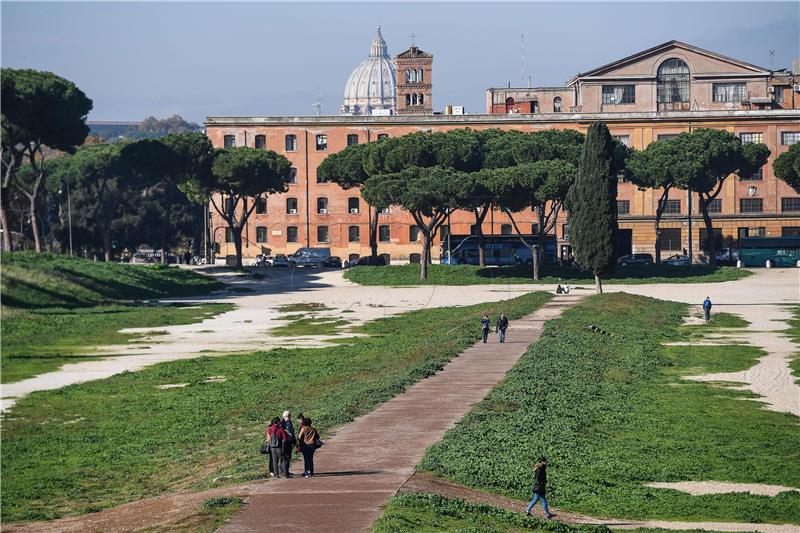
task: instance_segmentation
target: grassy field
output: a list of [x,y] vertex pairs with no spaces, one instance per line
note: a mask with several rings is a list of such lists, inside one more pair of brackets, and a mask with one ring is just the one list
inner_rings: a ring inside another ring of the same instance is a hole
[[[767,411],[746,392],[725,386],[682,380],[681,376],[700,373],[743,370],[751,366],[761,352],[746,346],[712,347],[662,347],[661,342],[682,339],[681,316],[688,311],[685,305],[619,293],[593,296],[548,324],[542,337],[488,396],[426,453],[420,467],[457,481],[524,500],[529,497],[532,462],[542,453],[550,459],[548,492],[553,506],[583,514],[625,518],[800,523],[800,493],[785,493],[772,497],[737,494],[694,496],[676,491],[650,488],[643,484],[656,481],[715,480],[748,483],[764,483],[800,487],[800,427],[795,416]],[[589,330],[590,323],[613,334],[601,336]]]
[[[530,313],[552,297],[544,293],[532,293],[504,302],[483,304],[462,308],[428,309],[381,319],[356,328],[367,335],[331,348],[285,350],[202,358],[158,364],[140,371],[28,396],[19,401],[3,421],[2,444],[2,521],[37,520],[89,512],[171,490],[207,488],[266,476],[266,463],[257,452],[267,420],[286,409],[307,414],[323,432],[368,411],[441,368],[444,363],[477,340],[476,320],[484,310],[494,315],[504,310],[513,319]],[[180,388],[159,389],[159,385],[187,384]]]
[[[425,284],[436,285],[462,285],[503,283],[520,284],[529,283],[594,284],[594,278],[590,273],[569,267],[551,266],[543,266],[541,273],[541,278],[538,282],[531,278],[531,266],[493,267],[481,267],[469,265],[456,265],[452,266],[433,264],[429,266],[428,279],[424,281],[419,280],[419,265],[412,264],[381,267],[358,266],[345,271],[345,279],[364,285],[377,285],[400,286]],[[728,267],[714,267],[706,265],[696,265],[689,267],[675,267],[664,265],[638,266],[618,267],[615,273],[603,279],[604,283],[625,284],[721,282],[735,280],[751,275],[750,271]]]
[[89,359],[95,346],[135,342],[139,335],[118,332],[121,328],[150,327],[195,323],[234,308],[232,304],[208,304],[200,306],[154,305],[103,305],[81,308],[54,308],[26,309],[2,308],[2,357],[0,361],[0,382],[11,383],[46,372],[54,370],[66,363]]
[[0,266],[2,270],[2,305],[18,308],[83,307],[133,300],[200,295],[223,287],[221,283],[187,270],[157,265],[137,265],[97,262],[60,255],[26,252],[0,253]]
[[611,532],[606,526],[586,526],[568,525],[555,521],[550,521],[533,517],[526,517],[522,514],[491,506],[474,504],[457,498],[450,499],[431,494],[398,494],[391,499],[383,514],[373,526],[373,533],[430,533],[446,531],[450,532],[499,533],[540,532]]
[[794,375],[798,378],[796,382],[800,383],[800,306],[791,307],[794,317],[788,321],[790,327],[787,333],[799,349],[790,363],[790,367]]

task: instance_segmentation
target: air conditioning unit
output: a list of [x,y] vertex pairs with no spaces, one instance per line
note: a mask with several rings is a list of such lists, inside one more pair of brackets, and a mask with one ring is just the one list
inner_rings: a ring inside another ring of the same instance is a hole
[[297,209],[289,209],[289,214],[297,214]]
[[767,88],[767,92],[770,93],[775,93],[776,89],[775,86],[770,86]]
[[800,93],[800,84],[794,84],[793,87],[793,91],[797,93]]
[[359,213],[359,209],[357,208],[351,208],[350,211],[351,214],[357,214]]
[[318,210],[319,214],[327,214],[328,212],[329,211],[325,208],[322,208]]

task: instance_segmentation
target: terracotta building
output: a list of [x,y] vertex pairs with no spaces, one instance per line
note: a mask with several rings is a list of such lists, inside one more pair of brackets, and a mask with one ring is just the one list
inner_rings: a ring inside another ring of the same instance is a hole
[[[368,254],[368,207],[356,190],[344,191],[335,184],[318,182],[315,169],[326,156],[353,144],[420,131],[442,131],[459,128],[498,128],[534,131],[549,128],[586,130],[593,121],[604,120],[616,138],[639,150],[659,138],[702,127],[726,129],[740,136],[744,142],[765,142],[772,152],[769,162],[751,181],[729,176],[715,206],[714,227],[720,231],[725,244],[734,244],[741,235],[800,235],[800,195],[772,174],[772,161],[800,138],[800,77],[797,72],[774,72],[685,44],[672,41],[573,77],[564,87],[488,89],[486,114],[456,115],[425,113],[399,114],[400,102],[390,115],[348,113],[341,116],[276,117],[207,117],[207,134],[215,146],[256,146],[274,150],[286,156],[296,168],[296,180],[285,194],[270,196],[251,218],[245,233],[244,251],[246,258],[261,253],[290,253],[302,246],[328,246],[334,255],[349,258]],[[620,183],[618,198],[622,242],[630,252],[652,252],[655,246],[653,223],[659,192],[639,189],[629,183]],[[703,261],[703,222],[696,212],[697,198],[691,199],[684,190],[672,193],[662,223],[662,246],[664,257],[688,247],[690,223],[695,258]],[[417,260],[421,245],[411,217],[396,207],[380,215],[379,250],[396,263]],[[215,213],[212,217],[212,240],[219,245],[219,256],[233,254],[233,245],[227,241],[224,222]],[[508,218],[498,211],[488,215],[483,230],[486,235],[512,233]],[[455,235],[470,235],[473,214],[459,211],[451,216],[448,230]],[[399,85],[430,84],[433,75],[427,62],[422,78],[411,82],[404,71],[412,69],[395,59]],[[562,214],[556,230],[559,254],[564,258],[571,252],[566,214]],[[516,220],[524,229],[536,222],[531,213],[523,213]],[[430,106],[430,93],[423,88],[423,105]],[[690,200],[696,210],[690,221],[688,214]],[[393,90],[399,100],[401,92],[396,85]]]

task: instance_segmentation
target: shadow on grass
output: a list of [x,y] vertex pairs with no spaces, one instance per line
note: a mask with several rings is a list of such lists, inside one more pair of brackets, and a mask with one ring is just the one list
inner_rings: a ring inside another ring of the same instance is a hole
[[[617,267],[613,273],[603,277],[604,282],[613,282],[617,280],[642,280],[652,278],[684,279],[710,275],[720,272],[723,267],[708,265],[697,265],[682,267],[677,267],[665,265],[644,265],[636,266]],[[545,265],[540,270],[541,279],[565,280],[595,281],[592,272],[568,266],[552,265]],[[493,279],[532,278],[532,267],[528,265],[518,265],[509,267],[488,267],[477,269],[474,274],[479,277]]]

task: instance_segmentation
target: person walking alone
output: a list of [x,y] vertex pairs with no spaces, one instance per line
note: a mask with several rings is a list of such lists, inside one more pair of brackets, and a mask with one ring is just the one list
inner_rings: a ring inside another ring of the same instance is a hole
[[274,417],[267,431],[267,440],[269,444],[269,448],[275,473],[275,478],[288,477],[288,469],[286,464],[284,451],[287,441],[287,435],[281,424],[281,419],[278,417]]
[[499,342],[504,344],[505,338],[506,330],[508,326],[509,322],[505,314],[501,313],[500,317],[497,322],[496,331],[499,336]]
[[314,454],[316,450],[321,444],[317,431],[312,426],[312,420],[309,418],[304,418],[298,436],[298,446],[297,450],[303,455],[304,461],[304,477],[312,477],[314,474]]
[[484,314],[481,320],[481,324],[482,332],[483,343],[487,343],[487,339],[489,334],[490,328],[490,320],[487,314]]
[[538,462],[533,466],[534,472],[534,482],[532,499],[529,503],[527,508],[526,515],[531,517],[531,511],[535,504],[541,499],[543,508],[545,515],[548,519],[552,518],[556,515],[550,513],[546,497],[546,473],[547,461],[545,457],[541,456]]
[[707,324],[710,320],[710,316],[712,305],[712,301],[711,303],[710,297],[707,296],[702,305],[704,313],[704,318]]

